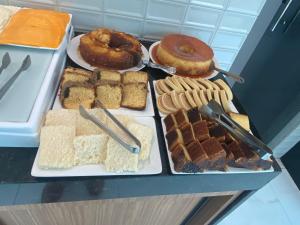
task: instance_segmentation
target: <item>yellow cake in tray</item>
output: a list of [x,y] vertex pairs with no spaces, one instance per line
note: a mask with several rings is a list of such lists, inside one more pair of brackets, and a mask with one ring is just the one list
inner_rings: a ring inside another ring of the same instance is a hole
[[21,9],[14,14],[6,26],[0,34],[0,44],[13,44],[31,46],[50,48],[58,48],[65,34],[66,28],[70,21],[70,17],[68,13],[59,12],[51,10],[37,9]]

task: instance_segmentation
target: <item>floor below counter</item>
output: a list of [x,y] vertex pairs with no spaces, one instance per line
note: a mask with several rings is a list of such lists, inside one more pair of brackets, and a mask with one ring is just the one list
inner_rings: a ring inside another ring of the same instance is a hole
[[224,219],[216,225],[264,225],[268,224],[277,225],[295,225],[299,224],[300,218],[300,192],[284,165],[280,163],[280,160],[278,160],[282,169],[282,173],[275,178],[269,183],[253,195],[235,210]]

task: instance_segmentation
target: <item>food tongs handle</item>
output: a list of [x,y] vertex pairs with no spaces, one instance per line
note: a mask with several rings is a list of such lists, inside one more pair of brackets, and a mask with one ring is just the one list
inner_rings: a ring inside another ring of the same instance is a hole
[[102,108],[104,110],[105,114],[109,116],[117,125],[120,128],[135,142],[136,146],[132,146],[123,141],[117,134],[105,125],[99,120],[94,116],[90,114],[85,110],[83,106],[80,105],[79,108],[80,115],[86,119],[90,120],[91,121],[103,130],[111,137],[121,145],[129,151],[133,153],[139,153],[141,149],[141,144],[139,140],[129,131],[111,114],[106,109]]

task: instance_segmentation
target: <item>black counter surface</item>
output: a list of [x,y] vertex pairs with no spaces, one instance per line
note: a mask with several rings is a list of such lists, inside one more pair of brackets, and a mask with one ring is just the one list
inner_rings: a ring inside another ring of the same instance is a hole
[[[152,81],[153,80],[164,78],[166,74],[160,70],[145,68],[144,71],[148,71],[150,78],[150,82],[155,112],[155,118],[162,163],[162,173],[158,175],[134,176],[83,177],[61,178],[35,178],[30,175],[37,148],[16,148],[0,147],[0,205],[10,205],[75,201],[118,198],[146,196],[194,193],[224,192],[229,191],[256,190],[260,188],[270,181],[280,173],[280,168],[274,160],[274,172],[260,173],[228,174],[220,175],[203,174],[195,175],[172,175],[169,168],[169,164],[162,132],[161,120],[158,115]],[[244,112],[237,99],[234,99],[234,103],[240,112]],[[67,65],[77,67],[68,57]],[[149,47],[150,42],[144,42],[145,47]],[[253,125],[252,127],[253,132],[258,136]]]

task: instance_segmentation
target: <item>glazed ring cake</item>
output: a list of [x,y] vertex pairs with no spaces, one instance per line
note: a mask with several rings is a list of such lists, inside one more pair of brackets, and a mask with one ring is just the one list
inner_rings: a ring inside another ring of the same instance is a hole
[[130,35],[122,32],[118,32],[110,29],[102,28],[90,32],[82,36],[80,40],[79,50],[82,57],[86,62],[93,66],[102,68],[121,69],[127,69],[136,66],[139,62],[142,56],[141,44],[137,39]]
[[171,34],[164,37],[161,41],[157,49],[157,54],[156,56],[161,64],[175,67],[178,74],[196,75],[208,73],[214,55],[212,49],[202,41],[196,38],[184,35],[178,34]]

